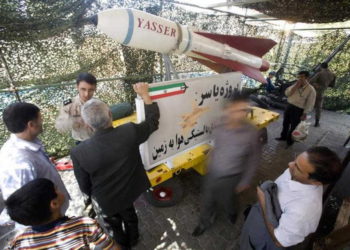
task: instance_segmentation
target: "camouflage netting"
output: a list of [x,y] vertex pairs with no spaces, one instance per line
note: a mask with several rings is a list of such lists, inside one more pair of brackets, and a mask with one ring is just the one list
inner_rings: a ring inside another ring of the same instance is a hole
[[289,21],[294,22],[317,23],[344,22],[345,21],[350,20],[350,0],[334,0],[330,1],[318,0],[270,0],[270,1],[252,4],[245,5],[245,7],[251,8],[270,16]]
[[[99,82],[97,96],[109,104],[125,101],[132,101],[134,96],[130,86],[137,81],[153,81],[160,80],[164,70],[161,65],[162,59],[158,53],[125,47],[97,32],[93,25],[89,24],[89,18],[101,10],[113,7],[135,8],[193,27],[215,33],[271,38],[279,43],[266,55],[266,59],[274,63],[271,70],[277,70],[281,63],[287,63],[286,77],[292,79],[296,71],[302,68],[310,69],[325,58],[338,44],[345,37],[345,33],[339,32],[330,33],[320,38],[307,39],[294,35],[289,57],[286,57],[288,34],[282,31],[277,31],[268,26],[253,26],[245,25],[244,18],[231,15],[210,15],[188,12],[166,1],[152,0],[145,1],[137,0],[113,0],[107,1],[87,0],[2,0],[0,8],[0,90],[0,112],[10,103],[17,100],[9,87],[15,85],[22,100],[35,103],[43,110],[45,124],[45,132],[42,137],[51,155],[65,155],[73,143],[69,136],[61,136],[54,130],[53,121],[57,114],[57,107],[66,99],[76,95],[74,80],[79,72],[90,72],[100,79],[106,79]],[[337,56],[330,65],[331,69],[337,73],[339,79],[338,84],[339,88],[328,92],[327,107],[336,110],[349,110],[349,67],[350,45],[344,47],[344,52]],[[207,68],[182,55],[172,55],[171,59],[177,71],[197,72],[208,71]],[[4,126],[0,123],[0,145],[5,141],[8,135]],[[199,75],[194,73],[186,76]]]

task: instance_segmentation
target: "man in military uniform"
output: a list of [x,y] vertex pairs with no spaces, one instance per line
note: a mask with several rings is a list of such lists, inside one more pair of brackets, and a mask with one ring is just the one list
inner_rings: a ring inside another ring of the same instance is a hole
[[[56,120],[55,126],[57,130],[61,133],[66,133],[71,132],[72,137],[76,142],[78,145],[80,142],[90,138],[93,134],[92,128],[85,124],[81,116],[81,109],[85,102],[93,98],[93,96],[96,90],[97,82],[96,77],[89,73],[80,73],[76,81],[78,93],[76,97],[64,101],[60,109],[59,114]],[[91,206],[91,197],[84,197],[85,203],[85,209],[90,217],[94,218],[96,214],[94,210]]]
[[310,81],[310,84],[312,84],[316,91],[315,112],[315,127],[318,127],[320,119],[323,102],[323,99],[324,93],[328,87],[334,87],[336,78],[335,74],[331,72],[328,68],[328,64],[326,63],[322,63],[321,66],[321,70],[312,77]]
[[80,73],[77,79],[77,85],[78,95],[71,99],[64,101],[62,106],[61,106],[59,114],[56,120],[55,128],[61,133],[65,133],[70,132],[73,138],[77,144],[91,137],[93,133],[93,131],[90,127],[85,124],[81,116],[81,108],[84,103],[93,98],[93,96],[96,90],[97,81],[95,77],[91,74],[87,73]]

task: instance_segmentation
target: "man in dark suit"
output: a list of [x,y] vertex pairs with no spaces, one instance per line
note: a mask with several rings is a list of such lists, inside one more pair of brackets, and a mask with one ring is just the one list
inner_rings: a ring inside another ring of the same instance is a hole
[[143,100],[145,104],[146,120],[140,124],[128,123],[115,128],[112,127],[112,116],[108,106],[100,100],[92,99],[85,103],[82,109],[82,116],[85,123],[92,127],[95,133],[91,138],[82,142],[76,147],[72,149],[71,154],[74,166],[74,172],[82,192],[93,197],[96,201],[101,209],[107,223],[112,227],[115,239],[119,243],[127,247],[136,245],[139,236],[138,229],[138,219],[133,204],[140,194],[147,190],[151,186],[144,169],[139,151],[139,145],[147,140],[151,133],[158,129],[159,111],[157,104],[152,102],[148,92],[148,83],[138,83],[133,86],[134,90]]

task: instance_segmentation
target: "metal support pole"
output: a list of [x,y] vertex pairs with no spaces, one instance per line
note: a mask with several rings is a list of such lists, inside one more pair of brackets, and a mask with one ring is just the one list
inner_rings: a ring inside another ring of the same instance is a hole
[[247,17],[247,10],[249,9],[245,8],[245,15],[242,26],[242,36],[246,35],[245,34],[245,29]]
[[[281,66],[278,70],[276,74],[276,82],[278,82],[281,78],[282,80],[283,73],[284,75],[284,70],[285,66],[287,63],[290,51],[291,48],[294,35],[295,34],[291,31],[290,31],[287,37],[288,41],[286,49],[284,55],[281,65]],[[281,53],[281,51],[278,52]]]
[[292,47],[292,43],[294,36],[294,34],[291,30],[290,33],[288,35],[288,42],[286,50],[282,64],[283,66],[287,63],[291,47]]
[[169,55],[165,54],[162,54],[163,62],[164,62],[165,72],[165,79],[166,81],[171,80],[171,74],[174,74],[174,79],[179,79],[178,73],[176,72],[175,68],[170,59]]
[[13,91],[14,94],[17,100],[17,101],[21,102],[21,101],[20,97],[13,80],[12,76],[10,72],[6,61],[3,55],[1,48],[0,49],[0,56],[1,60],[4,65],[5,70],[8,77],[9,83],[9,87],[11,91]]

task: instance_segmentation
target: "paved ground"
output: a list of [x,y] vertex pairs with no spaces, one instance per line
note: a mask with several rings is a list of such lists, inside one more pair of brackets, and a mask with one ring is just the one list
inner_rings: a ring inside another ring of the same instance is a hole
[[[141,238],[139,243],[134,249],[136,250],[169,249],[173,250],[178,249],[209,250],[218,249],[216,250],[239,249],[238,240],[243,220],[242,214],[235,225],[230,224],[230,223],[223,214],[219,215],[214,225],[203,236],[196,238],[192,237],[191,233],[197,222],[199,211],[200,187],[201,177],[193,171],[183,173],[178,177],[182,182],[185,189],[185,194],[183,199],[177,206],[166,208],[157,208],[150,205],[141,197],[134,203],[140,220],[140,226]],[[284,143],[279,143],[272,139],[279,135],[281,128],[282,117],[278,121],[270,125],[268,129],[269,141],[264,147],[263,153],[262,164],[254,181],[255,185],[261,180],[274,179],[282,173],[286,168],[288,163],[297,154],[309,146],[317,144],[327,146],[342,154],[342,145],[350,130],[350,116],[325,111],[323,117],[322,123],[320,128],[311,127],[310,134],[305,143],[298,143],[287,149],[285,147]],[[70,215],[77,215],[81,213],[82,209],[82,200],[72,172],[63,172],[63,178],[73,198],[72,206],[69,211]],[[242,210],[247,204],[255,203],[255,189],[251,188],[240,196]]]

